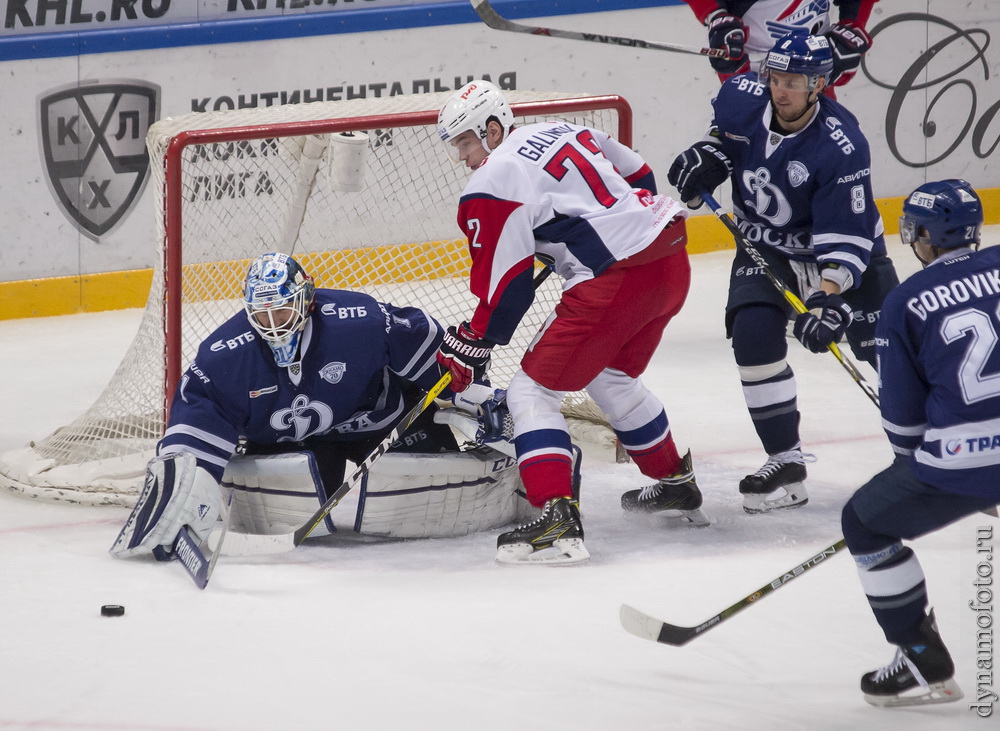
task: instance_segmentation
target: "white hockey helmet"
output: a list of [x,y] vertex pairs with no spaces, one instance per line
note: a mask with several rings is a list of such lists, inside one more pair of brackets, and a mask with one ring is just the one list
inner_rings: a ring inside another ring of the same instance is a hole
[[[490,119],[496,119],[502,126],[505,136],[514,125],[514,115],[501,90],[491,82],[484,80],[476,80],[467,84],[453,94],[438,113],[438,135],[443,142],[449,143],[460,134],[470,130],[474,131],[481,141],[486,151],[490,151],[486,143],[487,124]],[[447,144],[450,153],[454,146]]]

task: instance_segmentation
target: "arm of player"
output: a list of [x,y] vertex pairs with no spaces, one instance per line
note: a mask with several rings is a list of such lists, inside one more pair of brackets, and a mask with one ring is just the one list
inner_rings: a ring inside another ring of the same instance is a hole
[[872,39],[865,29],[869,17],[875,0],[841,0],[840,5],[839,19],[826,34],[832,51],[834,64],[831,82],[834,86],[841,86],[847,83],[855,76],[864,56],[872,46]]
[[[407,381],[426,391],[435,385],[441,374],[437,366],[437,353],[442,343],[445,331],[441,324],[423,310],[415,307],[397,307],[387,304],[381,304],[388,320],[387,339],[389,358],[389,369]],[[445,393],[441,398],[447,398],[449,394]]]
[[906,333],[905,311],[895,303],[891,293],[883,305],[876,331],[876,349],[878,361],[879,385],[879,396],[883,427],[894,452],[900,456],[908,456],[921,446],[927,428],[925,408],[929,394],[927,384],[922,377],[915,350]]
[[658,192],[654,173],[642,156],[633,150],[606,134],[598,135],[595,130],[595,138],[598,142],[605,157],[611,162],[622,177],[634,188],[647,190],[654,194]]
[[240,433],[236,425],[240,419],[230,411],[237,408],[236,399],[227,399],[226,412],[223,408],[223,400],[213,387],[214,380],[205,381],[204,373],[194,361],[181,379],[171,406],[170,419],[164,434],[157,446],[157,454],[161,456],[180,453],[189,453],[197,459],[199,467],[205,470],[216,480],[220,480],[230,459],[235,452]]
[[472,262],[470,273],[470,291],[480,301],[469,323],[469,330],[477,338],[493,344],[507,344],[521,320],[534,300],[534,290],[532,278],[535,255],[535,240],[532,225],[527,207],[518,202],[486,196],[466,196],[460,203],[458,220],[469,239],[469,249]]

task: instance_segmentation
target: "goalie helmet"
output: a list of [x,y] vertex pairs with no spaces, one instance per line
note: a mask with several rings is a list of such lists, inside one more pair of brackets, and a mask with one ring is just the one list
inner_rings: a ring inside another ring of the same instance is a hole
[[982,203],[977,193],[967,181],[960,179],[949,179],[922,184],[904,200],[902,215],[900,219],[900,235],[904,244],[911,246],[918,241],[941,248],[952,248],[980,243],[980,233],[984,218]]
[[256,258],[248,270],[243,289],[243,303],[248,319],[255,330],[270,347],[278,366],[285,367],[295,362],[301,333],[304,328],[313,305],[316,285],[297,262],[288,255],[277,253],[267,253]]
[[833,54],[826,36],[811,35],[804,29],[797,29],[778,40],[761,62],[760,75],[766,83],[772,70],[794,74],[804,74],[808,80],[808,91],[814,91],[821,76],[829,83],[833,69]]
[[[486,144],[487,122],[494,117],[501,125],[505,134],[514,126],[514,115],[506,99],[498,87],[488,81],[476,80],[467,84],[453,94],[438,113],[438,135],[443,142],[449,143],[462,133],[471,130],[475,132],[486,150],[491,152]],[[448,144],[449,152],[453,146]]]

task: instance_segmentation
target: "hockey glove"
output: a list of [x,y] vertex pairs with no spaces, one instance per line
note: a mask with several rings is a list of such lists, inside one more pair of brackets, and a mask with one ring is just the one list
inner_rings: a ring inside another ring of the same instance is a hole
[[861,63],[863,55],[872,47],[872,39],[862,27],[851,21],[841,21],[834,25],[826,34],[833,56],[833,70],[831,78],[832,85],[841,86],[849,82],[854,76]]
[[668,181],[677,188],[682,202],[692,209],[702,206],[701,191],[711,193],[729,177],[733,169],[732,163],[722,150],[720,146],[702,139],[676,158],[668,172]]
[[452,373],[451,389],[455,392],[464,391],[474,381],[484,376],[490,364],[491,351],[494,344],[479,337],[466,322],[457,327],[453,326],[448,328],[437,355],[437,362]]
[[708,44],[712,48],[725,50],[730,58],[710,58],[710,64],[717,73],[730,75],[738,73],[743,73],[749,70],[749,60],[746,54],[745,45],[749,35],[749,30],[740,17],[729,14],[724,10],[720,9],[709,15],[706,19],[706,24],[708,31]]
[[794,335],[806,348],[815,353],[820,353],[829,348],[830,345],[840,340],[852,320],[852,309],[840,296],[817,291],[806,300],[805,305],[809,310],[819,310],[817,315],[811,311],[799,314],[796,318],[793,329]]

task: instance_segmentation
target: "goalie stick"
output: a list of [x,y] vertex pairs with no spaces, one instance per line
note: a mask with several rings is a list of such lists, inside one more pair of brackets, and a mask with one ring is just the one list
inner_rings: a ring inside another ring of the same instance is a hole
[[555,29],[537,26],[529,26],[511,22],[500,15],[492,6],[488,0],[469,0],[480,18],[486,25],[495,30],[522,33],[559,38],[593,42],[645,49],[665,51],[730,59],[725,49],[717,48],[697,48],[669,43],[648,41],[603,34],[597,34]]
[[[741,247],[746,251],[774,285],[782,294],[795,311],[801,314],[809,312],[803,303],[775,274],[765,259],[752,243],[748,241],[738,227],[727,214],[723,211],[718,203],[709,193],[702,191],[700,195],[702,199],[730,232]],[[852,361],[842,352],[837,343],[832,343],[827,347],[855,382],[876,406],[881,407],[878,396]]]
[[[293,532],[269,535],[236,533],[232,532],[214,533],[209,536],[208,544],[215,552],[233,556],[254,556],[287,552],[299,546],[339,503],[364,477],[375,463],[405,432],[451,382],[451,373],[447,371],[417,404],[398,422],[396,426],[375,448],[368,456],[315,513],[306,523]],[[545,281],[552,271],[547,265],[532,281],[535,291]]]
[[620,611],[620,622],[625,630],[638,637],[674,646],[682,646],[778,589],[846,548],[846,542],[842,539],[773,580],[697,626],[680,626],[664,622],[626,604],[622,605]]
[[[174,545],[174,551],[182,565],[199,589],[205,589],[213,573],[221,551],[217,549],[207,558],[202,547],[208,547],[211,536],[204,545],[199,545],[186,526],[182,526]],[[228,530],[230,510],[234,492],[230,489],[226,504],[222,506],[221,522],[222,526],[218,535],[216,545],[221,545]]]

